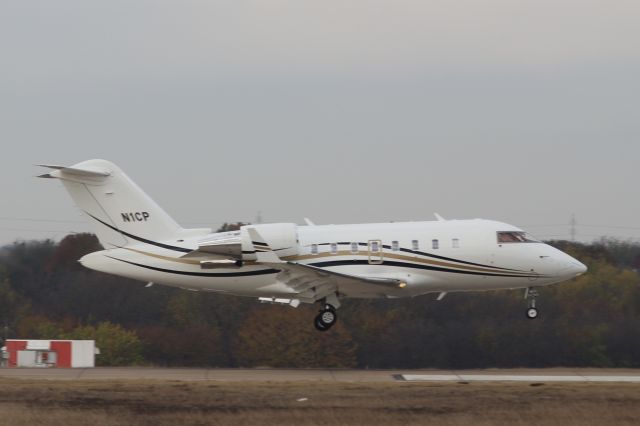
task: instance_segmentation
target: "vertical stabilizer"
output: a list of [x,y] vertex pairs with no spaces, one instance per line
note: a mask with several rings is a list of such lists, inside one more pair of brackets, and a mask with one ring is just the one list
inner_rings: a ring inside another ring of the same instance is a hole
[[90,217],[92,228],[102,245],[107,249],[144,241],[165,241],[178,238],[186,232],[119,168],[109,161],[96,159],[82,162],[70,167],[44,165],[55,170],[39,177],[55,178],[60,179],[78,207]]

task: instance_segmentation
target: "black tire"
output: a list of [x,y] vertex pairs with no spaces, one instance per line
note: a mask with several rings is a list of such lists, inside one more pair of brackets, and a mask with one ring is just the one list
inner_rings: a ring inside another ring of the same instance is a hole
[[526,312],[526,315],[528,319],[536,319],[538,316],[538,311],[536,308],[530,307],[532,308],[528,308]]
[[315,317],[314,324],[316,330],[321,331],[323,332],[328,330],[329,329],[320,319],[320,315],[319,315]]

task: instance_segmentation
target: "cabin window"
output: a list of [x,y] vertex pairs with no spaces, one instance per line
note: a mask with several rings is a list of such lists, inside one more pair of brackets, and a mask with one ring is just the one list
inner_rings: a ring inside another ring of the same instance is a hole
[[540,242],[527,234],[527,233],[523,232],[507,231],[498,231],[497,234],[497,240],[499,244],[506,243],[536,243]]
[[412,240],[412,249],[415,250],[419,250],[419,241],[417,240]]
[[399,242],[397,241],[392,241],[392,250],[395,251],[399,251]]
[[460,247],[460,243],[458,238],[453,238],[452,241],[452,247],[454,248],[458,248]]
[[435,251],[435,249],[439,249],[439,240],[437,239],[433,239],[432,242],[432,247]]
[[351,253],[358,253],[359,249],[358,248],[358,243],[356,242],[351,242]]
[[375,253],[380,252],[380,243],[377,241],[371,241],[370,244],[370,251]]
[[312,244],[311,247],[311,254],[318,254],[318,245],[316,244]]
[[331,243],[330,247],[332,255],[333,254],[337,254],[338,250],[337,249],[337,243]]

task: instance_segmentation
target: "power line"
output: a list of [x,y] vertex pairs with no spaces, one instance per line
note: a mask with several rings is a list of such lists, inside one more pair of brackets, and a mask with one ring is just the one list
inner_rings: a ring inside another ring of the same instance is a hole
[[53,233],[73,233],[76,231],[64,230],[49,230],[37,229],[15,228],[10,228],[0,227],[0,230],[6,231],[25,232],[32,232]]
[[[629,226],[619,225],[603,225],[587,224],[581,223],[576,222],[576,229],[585,228],[600,228],[611,229],[634,230],[640,230],[640,227]],[[540,224],[535,225],[521,225],[522,227],[527,228],[554,228],[565,227],[567,224],[546,224],[548,225]]]
[[28,218],[6,217],[0,217],[0,220],[13,221],[39,222],[63,223],[83,223],[86,221],[76,220],[69,220],[47,219]]
[[617,226],[615,225],[596,225],[582,224],[578,226],[584,227],[597,228],[606,228],[617,229],[636,230],[640,230],[640,227]]
[[[13,217],[0,217],[0,220],[5,221],[13,221],[32,222],[55,223],[62,223],[85,224],[89,222],[86,220],[70,220],[48,219],[35,218]],[[187,225],[221,225],[226,222],[193,221],[189,221],[185,222],[181,222]]]

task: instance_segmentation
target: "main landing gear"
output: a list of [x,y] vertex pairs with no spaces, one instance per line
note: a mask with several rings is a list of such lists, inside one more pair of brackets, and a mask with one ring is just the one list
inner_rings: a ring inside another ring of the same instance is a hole
[[538,317],[538,311],[536,307],[536,298],[538,295],[538,291],[534,288],[530,287],[525,290],[525,297],[528,301],[528,307],[526,313],[527,319],[534,319]]
[[326,304],[320,311],[318,315],[315,317],[314,322],[315,328],[320,331],[326,331],[330,329],[337,321],[337,316],[335,308],[332,305]]
[[337,322],[337,318],[336,309],[341,305],[336,294],[331,294],[322,300],[322,308],[319,312],[319,314],[315,317],[314,322],[315,328],[320,331],[327,331]]

